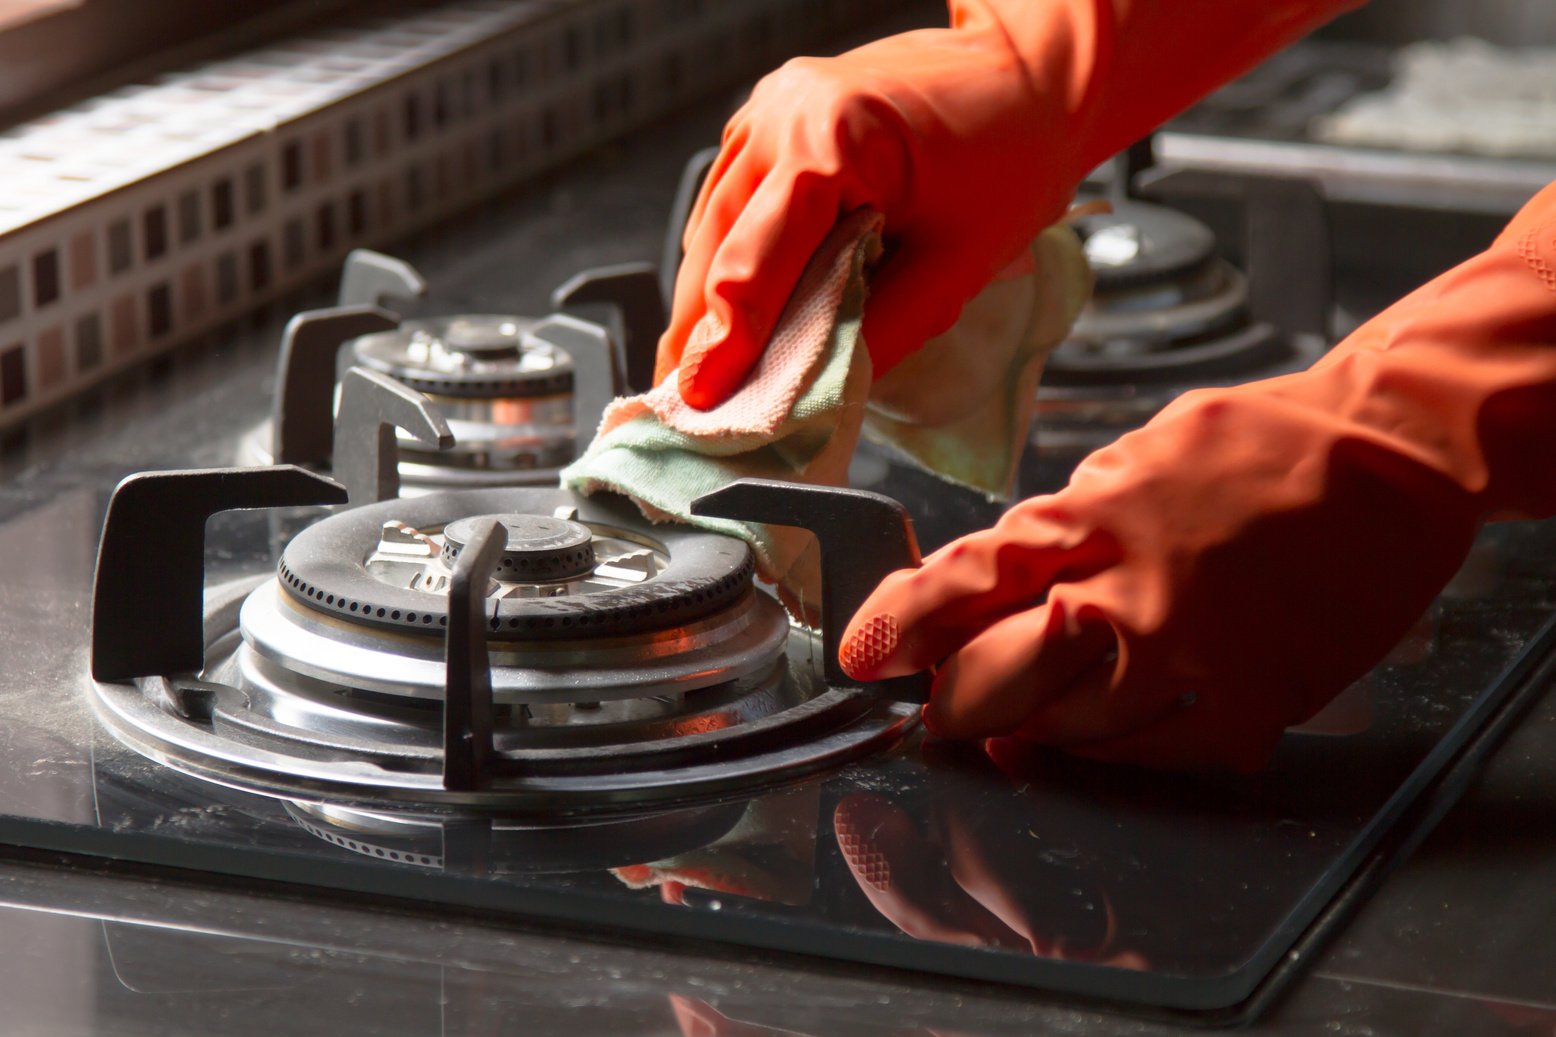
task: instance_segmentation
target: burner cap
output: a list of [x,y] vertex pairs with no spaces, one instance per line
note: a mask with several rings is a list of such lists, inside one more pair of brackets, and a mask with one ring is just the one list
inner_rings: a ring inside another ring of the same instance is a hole
[[[560,489],[515,488],[455,491],[367,504],[327,517],[299,532],[284,549],[277,573],[288,598],[308,608],[370,627],[435,634],[448,622],[444,542],[451,532],[457,549],[468,540],[471,516],[493,516],[508,527],[508,550],[518,559],[556,558],[555,569],[534,576],[497,572],[498,583],[511,585],[492,597],[492,630],[506,639],[542,640],[631,636],[683,625],[728,609],[750,591],[755,559],[743,540],[673,524],[650,526],[625,499],[583,499]],[[586,549],[574,539],[580,527],[591,540]],[[572,577],[563,574],[571,566],[582,570]]]
[[471,317],[454,317],[441,322],[429,332],[440,340],[445,350],[454,354],[466,354],[483,360],[516,359],[522,354],[519,335],[529,322],[525,321]]
[[[507,543],[497,567],[496,578],[526,582],[544,582],[572,579],[589,574],[594,569],[595,559],[591,530],[583,524],[566,519],[528,514],[505,514],[491,516],[507,530]],[[449,523],[443,530],[442,560],[451,570],[460,553],[469,541],[476,523],[482,521],[482,517],[467,517]]]
[[355,362],[390,376],[419,391],[437,396],[468,398],[531,398],[572,392],[574,380],[573,364],[566,352],[529,334],[534,321],[511,315],[461,315],[406,323],[396,330],[359,337],[352,347]]
[[1074,223],[1095,276],[1095,289],[1098,294],[1135,289],[1187,277],[1214,259],[1215,239],[1208,227],[1189,216],[1165,207],[1138,202],[1128,201],[1117,204],[1113,212],[1082,217]]

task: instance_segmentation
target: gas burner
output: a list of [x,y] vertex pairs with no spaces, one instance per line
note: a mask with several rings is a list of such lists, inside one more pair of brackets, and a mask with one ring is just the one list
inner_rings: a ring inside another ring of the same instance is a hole
[[337,356],[345,355],[349,369],[371,372],[423,397],[449,431],[447,441],[425,442],[404,429],[398,430],[399,476],[408,493],[424,493],[436,488],[557,484],[559,470],[573,460],[610,400],[626,387],[616,344],[605,326],[559,314],[543,319],[497,314],[462,314],[404,322],[378,305],[388,297],[418,295],[424,281],[406,263],[359,249],[347,257],[339,306],[298,314],[287,326],[278,363],[276,398],[272,416],[244,439],[239,459],[249,464],[293,463],[331,469],[335,452],[331,428],[345,379],[337,389]]
[[[696,502],[699,515],[809,527],[821,545],[823,630],[793,626],[775,599],[754,585],[751,550],[742,540],[678,525],[648,525],[627,500],[536,488],[463,490],[369,503],[317,520],[286,544],[275,574],[202,589],[203,521],[218,510],[327,504],[341,500],[340,486],[295,466],[132,475],[115,492],[105,524],[94,597],[93,670],[98,711],[115,735],[139,752],[189,774],[241,789],[371,814],[502,816],[536,821],[661,810],[782,784],[894,744],[913,728],[926,688],[922,677],[860,686],[834,660],[842,625],[880,576],[917,559],[910,526],[899,504],[874,494],[745,480]],[[877,529],[866,550],[856,540],[860,527]]]
[[[1278,279],[1286,270],[1327,283],[1327,240],[1322,231],[1323,205],[1308,185],[1288,181],[1275,191],[1248,190],[1249,275],[1217,256],[1215,236],[1207,226],[1181,211],[1127,197],[1113,200],[1113,212],[1082,217],[1074,222],[1094,274],[1094,292],[1067,340],[1048,358],[1039,394],[1036,445],[1040,457],[1070,463],[1141,424],[1183,392],[1200,387],[1229,385],[1304,369],[1327,348],[1328,299],[1281,301]],[[1305,223],[1303,234],[1281,234],[1271,223],[1281,219]]]
[[296,464],[322,471],[335,470],[333,425],[348,367],[377,374],[425,398],[448,435],[430,442],[401,428],[395,493],[419,494],[445,488],[557,485],[559,473],[588,441],[610,401],[627,390],[644,391],[650,386],[658,338],[665,325],[682,229],[699,184],[718,149],[707,149],[694,156],[684,170],[659,263],[629,263],[583,271],[551,293],[556,313],[544,318],[482,312],[405,321],[382,306],[393,300],[423,297],[427,282],[405,261],[359,248],[346,256],[337,306],[298,314],[288,323],[281,346],[272,416],[245,436],[237,459],[242,465]]
[[[578,498],[565,490],[522,489],[459,491],[363,506],[325,519],[302,531],[285,547],[276,578],[248,596],[239,619],[244,644],[234,655],[239,688],[291,690],[325,680],[332,691],[416,699],[441,699],[445,679],[444,648],[450,585],[462,550],[485,517],[496,524],[504,541],[485,592],[493,700],[500,703],[591,703],[586,717],[563,716],[565,723],[589,725],[626,719],[619,710],[603,710],[600,701],[684,694],[772,670],[789,636],[788,623],[778,602],[753,590],[751,549],[738,539],[679,526],[644,527],[629,504]],[[658,704],[637,710],[637,720],[661,722],[666,712]],[[532,726],[546,727],[555,717],[537,715]]]
[[1242,275],[1214,253],[1215,240],[1209,228],[1182,213],[1141,202],[1123,202],[1110,213],[1085,216],[1074,223],[1095,276],[1093,296],[1077,320],[1070,337],[1051,357],[1049,373],[1063,381],[1127,381],[1204,362],[1203,345],[1223,342],[1248,325],[1246,284]]
[[[429,397],[447,419],[456,442],[444,452],[423,449],[408,437],[401,437],[401,472],[406,481],[417,486],[464,483],[554,481],[556,471],[575,459],[580,429],[585,437],[600,417],[578,404],[598,398],[599,393],[577,392],[574,357],[557,344],[535,333],[539,321],[515,316],[476,314],[407,322],[394,330],[360,336],[349,345],[353,362],[367,369],[376,370]],[[612,373],[612,392],[620,378]]]

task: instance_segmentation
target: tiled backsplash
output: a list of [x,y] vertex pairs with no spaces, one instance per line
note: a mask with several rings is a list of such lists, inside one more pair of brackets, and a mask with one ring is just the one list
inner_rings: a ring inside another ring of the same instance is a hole
[[716,87],[740,80],[889,6],[884,0],[471,0],[389,18],[365,18],[120,90],[0,133],[0,427],[338,267],[348,249],[387,240],[446,215]]

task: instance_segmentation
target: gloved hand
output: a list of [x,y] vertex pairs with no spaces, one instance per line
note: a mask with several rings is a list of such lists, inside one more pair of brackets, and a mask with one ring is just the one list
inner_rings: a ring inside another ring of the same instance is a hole
[[903,33],[829,59],[798,58],[764,79],[725,129],[723,146],[688,221],[670,324],[660,343],[655,383],[677,368],[681,395],[692,406],[709,409],[730,396],[758,359],[807,261],[842,214],[867,206],[884,215],[887,256],[875,274],[862,330],[878,375],[955,322],[962,306],[1061,213],[1076,184],[1099,162],[1326,17],[1360,0],[1048,0],[949,0],[952,28]]
[[1406,632],[1459,565],[1483,519],[1501,513],[1548,517],[1556,505],[1556,184],[1536,197],[1485,252],[1419,289],[1363,326],[1308,371],[1235,388],[1188,393],[1142,428],[1083,460],[1065,490],[1016,505],[993,529],[968,536],[884,581],[853,618],[839,655],[846,670],[860,679],[894,676],[941,664],[925,718],[931,731],[953,737],[1012,735],[1098,758],[1175,767],[1225,765],[1248,771],[1263,764],[1285,727],[1306,719],[1374,664]]

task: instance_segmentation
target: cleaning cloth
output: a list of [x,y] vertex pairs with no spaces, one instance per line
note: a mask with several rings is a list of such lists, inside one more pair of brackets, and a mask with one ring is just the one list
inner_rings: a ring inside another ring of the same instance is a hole
[[1063,341],[1090,293],[1093,278],[1078,236],[1061,223],[1044,231],[1021,257],[965,306],[955,326],[907,357],[871,387],[862,431],[868,439],[888,446],[921,468],[994,499],[1008,499],[1037,403],[1037,390],[1047,356]]
[[841,486],[862,429],[933,472],[995,496],[1007,493],[1030,420],[1042,361],[1067,330],[1090,285],[1078,239],[1065,227],[1044,232],[1030,252],[966,307],[961,321],[879,382],[872,402],[870,358],[859,336],[868,265],[880,254],[880,215],[860,210],[842,220],[810,261],[778,324],[770,345],[745,383],[725,403],[704,412],[684,403],[671,376],[643,395],[616,400],[605,412],[599,432],[584,454],[562,473],[563,484],[589,494],[605,489],[624,493],[653,521],[681,521],[742,537],[752,544],[761,576],[779,586],[791,608],[804,615],[818,579],[816,554],[805,531],[690,516],[690,501],[745,476]]

